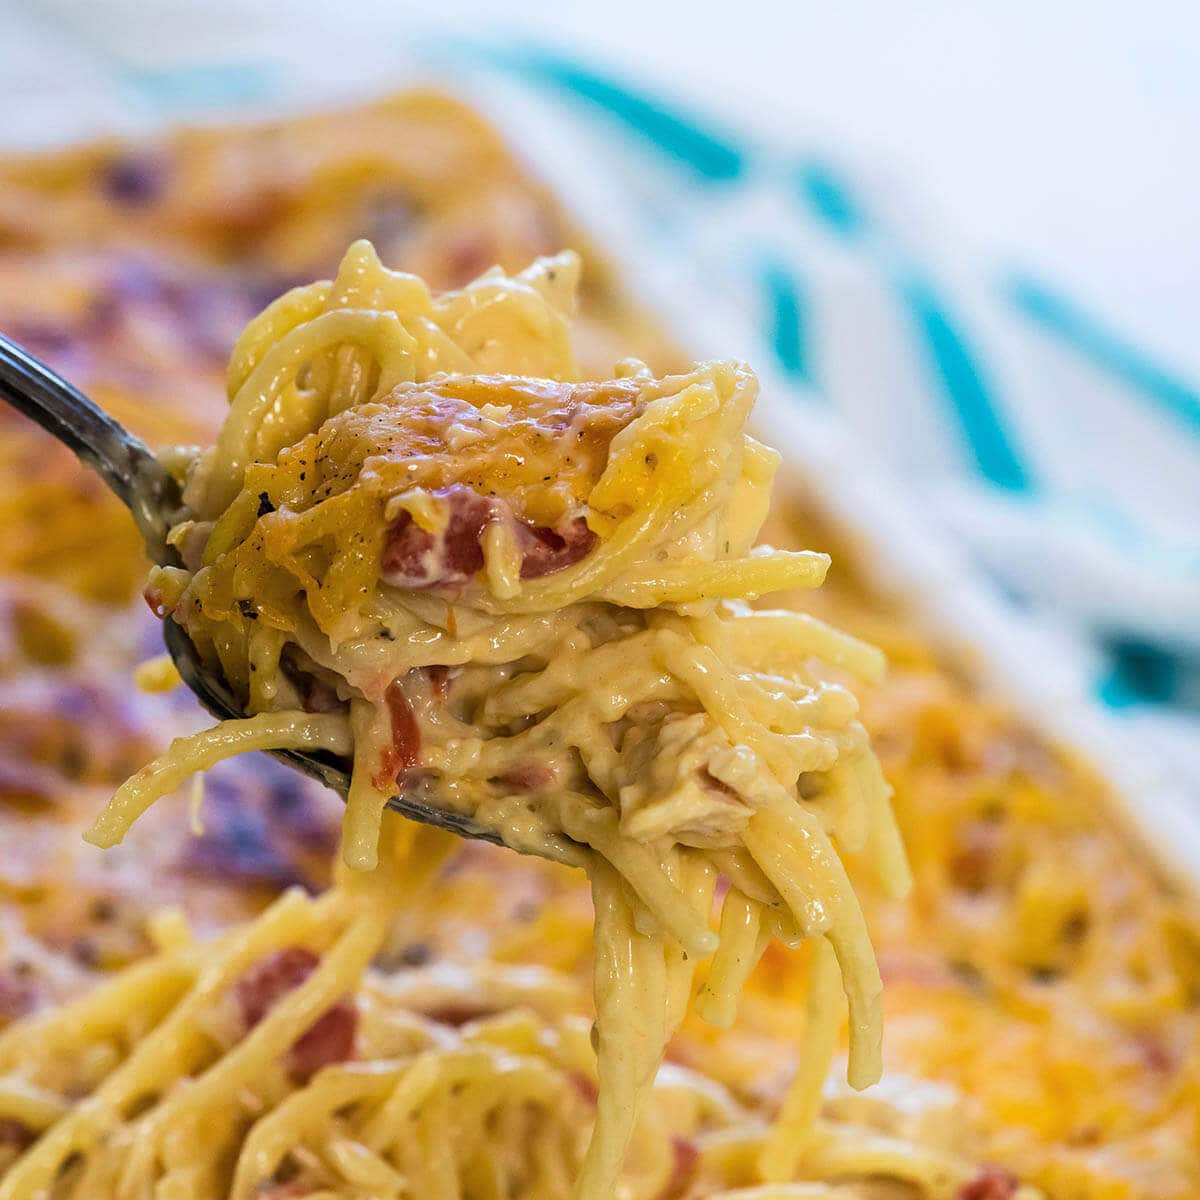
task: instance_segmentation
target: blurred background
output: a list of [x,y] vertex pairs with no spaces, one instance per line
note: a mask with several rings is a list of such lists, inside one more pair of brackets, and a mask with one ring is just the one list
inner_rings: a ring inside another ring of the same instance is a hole
[[853,443],[1007,595],[1058,631],[1090,696],[1151,736],[1181,771],[1200,772],[1200,352],[1194,329],[1200,309],[1200,7],[1193,3],[997,2],[658,4],[632,0],[498,6],[481,2],[236,4],[157,0],[0,0],[0,142],[25,149],[97,134],[288,111],[381,93],[416,79],[433,79],[478,100],[617,256],[698,353],[743,353],[763,372],[776,409],[807,425],[849,426]]

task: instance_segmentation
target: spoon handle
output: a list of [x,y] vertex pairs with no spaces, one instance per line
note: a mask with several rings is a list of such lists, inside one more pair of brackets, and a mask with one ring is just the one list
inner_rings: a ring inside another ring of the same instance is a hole
[[15,342],[0,334],[0,396],[68,447],[89,467],[95,470],[132,513],[153,558],[161,563],[175,559],[165,542],[169,512],[179,504],[178,487],[146,445],[45,364]]

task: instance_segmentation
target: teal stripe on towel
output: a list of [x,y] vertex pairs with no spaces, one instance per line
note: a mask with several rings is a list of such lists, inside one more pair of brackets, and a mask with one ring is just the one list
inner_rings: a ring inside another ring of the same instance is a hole
[[931,281],[905,257],[902,248],[875,227],[853,189],[828,165],[811,159],[801,164],[795,178],[800,197],[810,212],[835,235],[846,240],[859,239],[877,261],[914,326],[931,369],[953,409],[958,425],[980,473],[996,486],[1012,492],[1028,491],[1034,486],[1013,437],[1006,428],[983,371],[965,337]]
[[806,311],[806,298],[799,279],[782,261],[772,255],[764,259],[760,275],[764,301],[764,320],[769,342],[779,367],[787,375],[810,386],[814,383],[811,366]]
[[931,366],[949,399],[980,473],[994,485],[1009,491],[1020,492],[1032,490],[1033,481],[1000,415],[984,373],[966,339],[929,281],[914,270],[900,271],[894,285],[919,333]]
[[1184,698],[1183,677],[1179,659],[1167,649],[1138,639],[1123,638],[1113,640],[1108,647],[1111,657],[1109,671],[1097,685],[1097,695],[1109,708],[1122,709],[1144,704],[1165,704],[1178,703]]
[[547,83],[575,95],[606,112],[672,159],[690,169],[694,174],[707,181],[726,182],[740,178],[745,173],[747,154],[732,140],[707,127],[695,117],[607,76],[593,72],[577,62],[545,51],[520,49],[509,50],[484,47],[481,51],[490,63],[513,70],[534,82]]
[[1066,298],[1027,277],[1017,276],[1006,283],[1005,290],[1011,300],[1022,313],[1075,349],[1097,366],[1113,375],[1144,396],[1166,413],[1200,434],[1200,392],[1154,362],[1128,341],[1105,327]]
[[278,71],[271,65],[255,60],[214,62],[161,68],[126,66],[121,67],[122,80],[134,93],[138,100],[155,110],[189,111],[260,102],[273,98],[278,89]]
[[849,189],[828,166],[814,160],[806,160],[796,172],[796,183],[805,204],[831,231],[848,240],[866,231],[868,222],[865,214]]

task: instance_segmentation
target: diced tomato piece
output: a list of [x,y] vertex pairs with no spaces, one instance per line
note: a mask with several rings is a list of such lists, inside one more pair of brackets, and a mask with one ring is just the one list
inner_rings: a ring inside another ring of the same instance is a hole
[[[283,948],[267,956],[243,975],[234,987],[246,1030],[256,1026],[282,998],[305,982],[319,964],[319,957],[306,947],[293,946]],[[357,1010],[347,998],[336,1003],[293,1043],[288,1056],[289,1071],[297,1080],[306,1080],[322,1067],[352,1058],[357,1027]]]
[[1001,1167],[990,1165],[981,1168],[980,1172],[971,1180],[961,1186],[956,1194],[956,1200],[1010,1200],[1017,1190],[1019,1185],[1017,1179],[1008,1171]]
[[421,738],[419,725],[398,679],[388,687],[385,697],[390,717],[392,737],[391,744],[383,750],[379,770],[373,779],[376,787],[382,790],[399,779],[402,775],[418,766],[420,760]]

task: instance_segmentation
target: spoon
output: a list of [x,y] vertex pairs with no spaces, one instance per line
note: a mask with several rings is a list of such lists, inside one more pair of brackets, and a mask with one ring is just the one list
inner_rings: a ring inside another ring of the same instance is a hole
[[[178,485],[147,446],[81,392],[21,346],[0,334],[0,397],[70,448],[83,464],[96,471],[133,515],[151,558],[160,565],[182,565],[174,548],[165,539],[181,501]],[[163,622],[165,645],[183,681],[212,715],[222,720],[246,717],[224,679],[205,665],[183,627],[169,618]],[[461,836],[505,845],[499,834],[468,817],[399,795],[390,798],[386,806],[412,819],[450,831]],[[346,799],[350,780],[348,762],[328,752],[270,751],[276,758],[329,786]],[[565,837],[547,848],[547,857],[574,862],[574,843]]]

